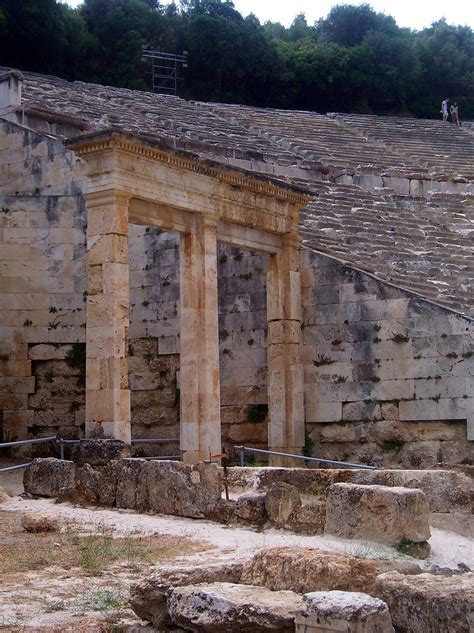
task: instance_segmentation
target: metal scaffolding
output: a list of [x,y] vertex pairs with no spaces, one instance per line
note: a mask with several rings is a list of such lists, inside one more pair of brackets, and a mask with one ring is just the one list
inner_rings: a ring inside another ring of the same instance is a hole
[[150,62],[150,69],[147,74],[151,77],[151,88],[153,92],[174,95],[178,94],[179,83],[184,80],[180,71],[188,66],[188,52],[184,51],[181,55],[162,52],[144,49],[142,52],[142,59]]

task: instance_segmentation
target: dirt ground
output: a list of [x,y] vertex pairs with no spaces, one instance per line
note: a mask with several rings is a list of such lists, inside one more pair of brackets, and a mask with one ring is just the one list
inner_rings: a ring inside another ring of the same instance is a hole
[[[128,510],[86,508],[47,499],[25,499],[16,495],[0,505],[0,631],[23,632],[31,631],[88,633],[112,631],[143,632],[153,630],[140,621],[128,607],[129,586],[142,576],[151,574],[161,566],[185,562],[201,567],[211,561],[229,559],[243,561],[262,548],[283,545],[295,545],[317,547],[329,551],[340,551],[364,558],[405,559],[391,547],[360,541],[351,541],[328,536],[307,536],[271,529],[260,531],[239,527],[229,527],[207,521],[157,515],[139,514]],[[460,562],[474,569],[474,541],[455,533],[433,528],[430,542],[433,551],[428,561],[416,561],[425,569],[434,564],[455,569]],[[40,512],[56,516],[60,522],[60,531],[40,535],[27,533],[21,527],[22,514]],[[18,490],[21,475],[9,479],[10,491]],[[2,476],[0,486],[8,488]]]

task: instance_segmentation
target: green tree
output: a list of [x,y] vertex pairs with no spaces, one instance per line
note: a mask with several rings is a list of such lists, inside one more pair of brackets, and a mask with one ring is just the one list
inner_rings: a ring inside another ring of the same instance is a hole
[[351,47],[362,43],[363,39],[370,33],[377,32],[382,32],[388,35],[395,35],[398,30],[395,20],[390,16],[375,12],[367,3],[359,6],[345,4],[333,7],[327,17],[317,22],[316,27],[320,41],[331,42],[342,46]]
[[89,79],[112,85],[138,89],[146,89],[144,66],[141,59],[143,46],[156,47],[159,43],[163,25],[161,13],[157,9],[157,5],[143,0],[86,0],[79,9],[91,38],[91,61],[88,71]]

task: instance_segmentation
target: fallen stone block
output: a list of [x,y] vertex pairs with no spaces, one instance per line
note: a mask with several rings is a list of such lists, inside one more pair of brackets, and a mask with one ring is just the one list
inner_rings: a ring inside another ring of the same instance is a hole
[[260,587],[228,583],[214,583],[187,586],[174,589],[168,597],[168,608],[171,620],[175,624],[193,632],[208,633],[260,633],[294,633],[295,614],[302,604],[302,597],[290,591],[273,591]]
[[239,583],[243,565],[239,563],[215,563],[203,567],[187,566],[182,566],[165,569],[154,575],[140,581],[131,586],[130,593],[130,603],[132,608],[140,618],[149,622],[159,629],[169,622],[166,598],[169,592],[176,587],[193,584],[221,582]]
[[22,526],[25,531],[31,533],[54,532],[59,531],[60,523],[58,517],[44,513],[36,512],[23,514],[21,521]]
[[393,633],[394,631],[388,607],[386,603],[365,593],[337,591],[330,591],[326,592],[312,592],[304,595],[302,608],[297,612],[295,620],[295,633],[329,633],[333,631],[348,633]]
[[35,495],[49,497],[67,496],[74,493],[75,485],[75,464],[71,461],[61,460],[54,458],[36,458],[25,471],[23,481],[25,492]]
[[259,526],[263,524],[267,517],[265,508],[266,498],[266,494],[249,492],[242,495],[237,499],[234,508],[234,514],[238,521],[248,524]]
[[283,526],[287,525],[290,518],[302,504],[300,496],[297,489],[292,485],[285,483],[276,483],[271,487],[266,496],[265,503],[266,512],[271,522],[278,526]]
[[228,478],[231,489],[239,489],[263,491],[268,490],[276,483],[287,483],[295,487],[300,494],[317,496],[324,501],[329,486],[335,483],[350,483],[366,485],[380,485],[421,489],[427,496],[431,511],[443,513],[456,512],[471,513],[474,496],[474,487],[472,479],[467,473],[448,470],[401,470],[315,469],[255,467],[233,467],[228,469]]
[[382,486],[370,486],[342,483],[336,483],[329,488],[326,507],[326,517],[325,532],[346,538],[370,540],[394,546],[403,541],[411,541],[415,543],[426,541],[430,538],[429,518],[430,512],[426,497],[421,490]]
[[137,490],[143,467],[147,460],[135,459],[122,459],[117,462],[117,478],[116,501],[116,507],[120,508],[133,509],[137,508]]
[[286,547],[264,549],[258,553],[249,561],[244,564],[241,582],[247,584],[264,586],[272,590],[290,590],[299,593],[334,590],[370,592],[374,587],[377,575],[377,568],[373,562],[356,558],[345,554],[330,553],[314,548]]
[[415,488],[423,491],[427,497],[431,512],[447,513],[456,512],[471,513],[474,499],[474,485],[472,479],[465,473],[446,470],[381,470],[365,471],[358,470],[350,471],[352,475],[350,482],[366,485],[378,485],[411,488]]
[[75,487],[74,500],[83,503],[104,506],[115,506],[116,501],[117,479],[117,461],[112,461],[103,466],[94,467],[86,463],[81,467],[76,467]]
[[474,573],[465,573],[454,577],[449,577],[424,573],[412,576],[406,576],[396,572],[389,572],[378,576],[375,594],[387,603],[396,630],[405,633],[471,633],[474,629]]
[[148,461],[142,467],[137,489],[137,509],[157,513],[194,518],[205,518],[209,517],[220,500],[223,490],[218,465],[201,463],[194,466],[174,461]]
[[82,440],[77,444],[73,445],[72,452],[72,460],[79,466],[86,464],[93,466],[102,466],[107,465],[110,461],[124,459],[130,457],[131,446],[119,440],[109,439],[88,439]]
[[296,509],[290,517],[287,527],[295,532],[313,535],[322,534],[324,530],[326,514],[326,505],[324,501],[313,500],[305,502]]

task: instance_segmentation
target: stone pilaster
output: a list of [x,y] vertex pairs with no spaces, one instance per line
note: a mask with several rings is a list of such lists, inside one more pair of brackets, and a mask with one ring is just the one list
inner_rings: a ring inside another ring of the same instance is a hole
[[180,442],[184,462],[192,463],[209,458],[209,454],[217,454],[221,452],[221,434],[220,411],[218,319],[217,286],[217,233],[215,219],[200,215],[195,221],[195,227],[193,232],[181,234],[180,267],[180,322],[181,326],[180,357],[180,413],[181,419]]
[[88,275],[87,290],[86,331],[86,438],[116,438],[130,444],[131,432],[130,392],[128,388],[127,363],[127,336],[129,321],[128,204],[128,197],[114,189],[85,196],[88,214],[87,239],[87,271]]
[[[284,236],[282,253],[271,256],[267,276],[268,361],[268,385],[269,419],[268,442],[270,450],[300,454],[304,445],[304,382],[303,365],[301,359],[301,291],[299,265],[298,236],[289,234]],[[299,466],[297,461],[274,457],[270,461],[271,465]]]

